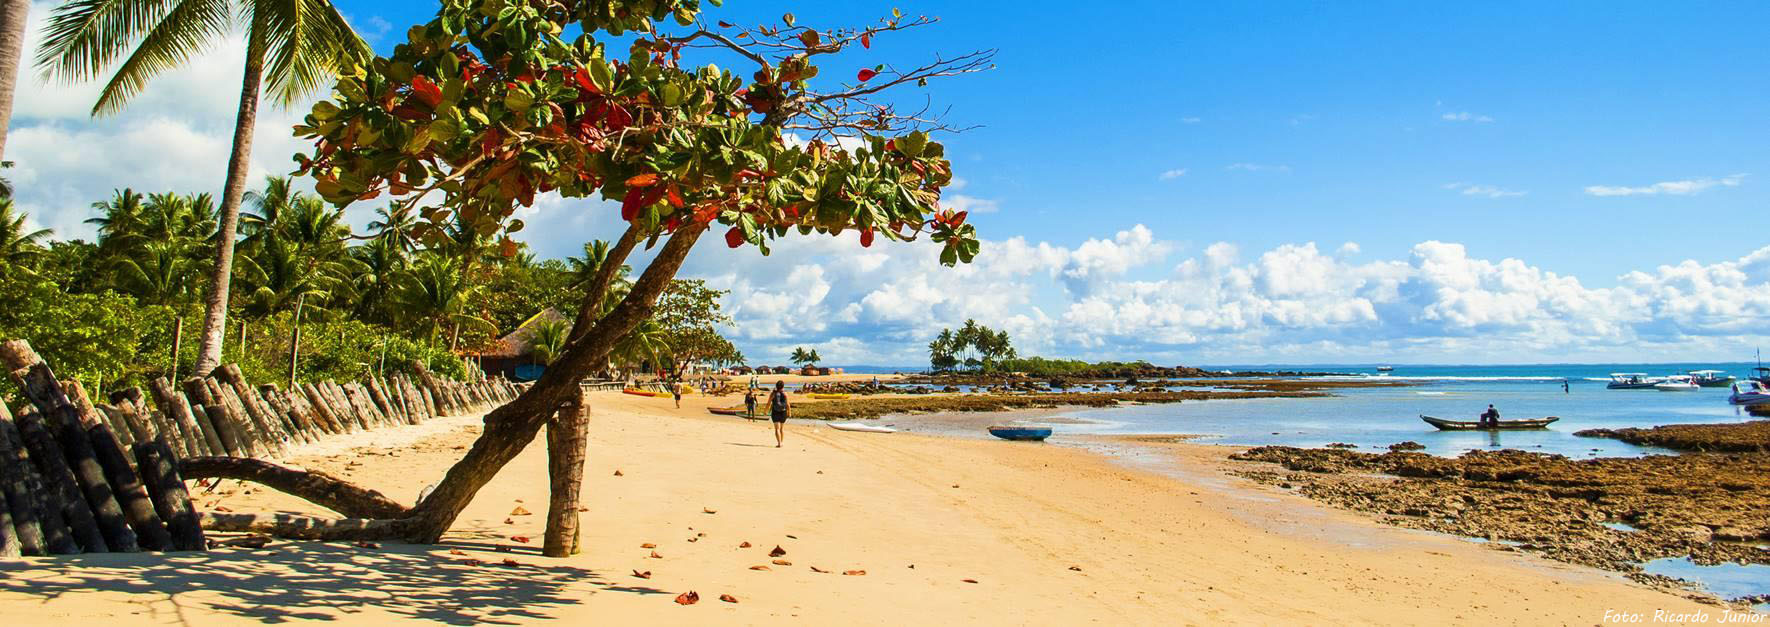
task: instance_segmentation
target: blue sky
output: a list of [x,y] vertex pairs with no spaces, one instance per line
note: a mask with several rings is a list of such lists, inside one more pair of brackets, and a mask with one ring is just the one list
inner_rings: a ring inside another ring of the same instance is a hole
[[[1111,3],[1037,2],[902,2],[905,13],[940,15],[937,26],[877,40],[873,49],[829,67],[844,77],[862,65],[997,47],[996,71],[931,85],[929,92],[955,122],[983,127],[945,139],[963,185],[947,201],[970,207],[987,247],[978,268],[942,273],[914,245],[866,252],[883,260],[858,263],[828,242],[795,242],[768,260],[747,251],[698,250],[687,271],[731,289],[739,343],[760,362],[796,344],[814,345],[836,362],[914,364],[931,332],[970,316],[1014,331],[1025,353],[1190,362],[1398,360],[1466,362],[1744,358],[1770,318],[1766,138],[1770,133],[1770,58],[1762,39],[1770,5],[1759,3]],[[204,178],[152,167],[53,165],[52,139],[117,136],[162,146],[179,141],[193,161],[225,144],[227,98],[195,95],[171,78],[128,114],[94,123],[68,114],[46,93],[37,107],[21,105],[22,125],[43,130],[41,158],[9,152],[44,190],[22,200],[60,230],[77,229],[80,208],[120,185],[219,185],[220,163]],[[545,201],[530,218],[530,243],[547,256],[571,255],[585,238],[613,236],[606,207]],[[731,2],[709,15],[739,23],[770,22],[791,9],[803,25],[865,25],[893,6],[863,2]],[[381,51],[434,11],[429,3],[339,1],[339,5]],[[274,131],[254,163],[273,173],[296,145]],[[213,68],[195,68],[189,86],[238,76],[222,54]]]

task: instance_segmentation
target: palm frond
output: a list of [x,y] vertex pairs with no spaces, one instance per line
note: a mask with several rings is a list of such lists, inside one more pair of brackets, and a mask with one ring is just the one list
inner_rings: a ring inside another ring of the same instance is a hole
[[150,29],[127,59],[119,66],[105,86],[92,110],[93,115],[107,115],[121,111],[128,101],[145,89],[149,81],[160,73],[184,66],[194,56],[229,34],[231,11],[225,0],[182,0]]

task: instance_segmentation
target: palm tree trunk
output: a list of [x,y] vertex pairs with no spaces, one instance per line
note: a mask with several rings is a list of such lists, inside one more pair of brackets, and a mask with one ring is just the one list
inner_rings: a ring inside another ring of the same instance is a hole
[[243,76],[232,149],[219,217],[216,263],[206,298],[206,312],[196,372],[206,374],[219,365],[224,343],[236,230],[239,222],[240,207],[248,176],[250,153],[257,113],[264,61],[265,43],[262,39],[263,24],[262,11],[256,11],[250,28],[246,63]]
[[3,159],[10,118],[12,113],[15,89],[22,52],[28,11],[30,4],[29,0],[4,0],[0,7],[0,159]]

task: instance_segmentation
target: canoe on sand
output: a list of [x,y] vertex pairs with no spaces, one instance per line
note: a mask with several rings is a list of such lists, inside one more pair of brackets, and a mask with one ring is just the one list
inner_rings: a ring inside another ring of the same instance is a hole
[[844,423],[829,423],[829,427],[836,430],[863,432],[880,433],[893,433],[897,430],[888,427],[852,422]]
[[730,407],[712,407],[707,410],[711,413],[717,415],[742,416],[745,411],[745,407],[741,405]]
[[623,393],[631,395],[650,397],[654,397],[667,396],[667,393],[635,388],[623,388]]
[[1544,429],[1560,419],[1552,416],[1539,419],[1511,420],[1500,420],[1496,426],[1483,426],[1477,421],[1457,421],[1441,419],[1421,414],[1420,418],[1440,430],[1453,431],[1488,430],[1519,430]]
[[846,399],[850,397],[850,394],[840,393],[814,393],[809,395],[811,398],[816,399],[835,400]]

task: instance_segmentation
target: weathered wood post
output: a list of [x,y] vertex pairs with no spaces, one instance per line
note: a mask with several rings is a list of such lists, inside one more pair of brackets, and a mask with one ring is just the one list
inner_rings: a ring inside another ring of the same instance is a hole
[[205,550],[205,539],[186,486],[178,471],[175,453],[162,440],[135,444],[133,451],[142,475],[148,486],[157,512],[166,523],[170,536],[171,550]]
[[149,389],[157,405],[162,413],[168,416],[170,422],[177,425],[180,432],[185,455],[191,456],[214,455],[222,455],[226,452],[221,448],[218,436],[208,432],[199,425],[187,399],[173,389],[169,379],[165,377],[157,377],[149,382]]
[[[0,344],[0,363],[6,364],[14,381],[23,394],[35,405],[54,434],[54,448],[59,448],[63,459],[87,504],[102,538],[100,545],[114,551],[129,552],[139,551],[135,534],[130,528],[95,452],[87,427],[100,424],[96,410],[89,415],[76,405],[47,364],[22,340],[13,340]],[[82,544],[90,551],[94,544],[84,540]],[[31,452],[35,458],[38,452],[34,446]],[[26,433],[27,445],[33,436]],[[39,468],[47,473],[51,469]]]
[[178,361],[182,338],[182,330],[184,318],[181,314],[176,319],[171,349],[168,364],[168,374],[166,375],[169,380],[177,380],[178,374]]
[[44,513],[42,527],[49,550],[57,554],[79,553],[83,550],[91,552],[103,552],[107,549],[93,513],[61,451],[38,412],[34,408],[25,410],[17,416],[16,425],[25,450],[43,482],[42,490],[37,492],[42,498]]
[[292,321],[292,331],[289,364],[289,385],[292,390],[297,384],[296,378],[298,361],[302,311],[304,306],[305,292],[298,295],[297,306]]
[[550,557],[566,557],[579,552],[579,509],[590,407],[586,393],[580,392],[578,397],[569,401],[550,418],[546,426],[549,460],[550,499],[544,538],[543,554]]
[[[29,555],[47,555],[49,549],[42,529],[45,517],[41,493],[41,480],[26,453],[10,412],[4,403],[0,403],[0,500],[4,501],[11,526],[18,542],[18,552],[6,556]],[[54,521],[59,524],[59,512]]]

